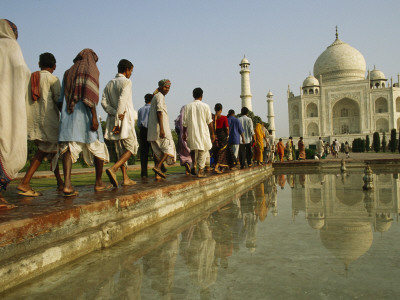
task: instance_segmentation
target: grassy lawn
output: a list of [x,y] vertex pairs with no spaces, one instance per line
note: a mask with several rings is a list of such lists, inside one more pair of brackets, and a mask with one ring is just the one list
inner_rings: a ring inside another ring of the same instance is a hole
[[[31,184],[32,188],[36,190],[41,191],[51,189],[56,189],[56,178],[42,178],[40,179],[32,179]],[[95,174],[72,175],[72,182],[73,186],[77,186],[94,185],[95,179]],[[168,171],[167,174],[184,173],[184,167],[178,166],[172,167],[167,167]],[[134,180],[140,180],[141,176],[140,175],[141,171],[139,170],[128,171],[129,177]],[[104,172],[102,178],[105,183],[109,183],[109,179]],[[122,173],[119,171],[117,174],[118,181],[122,183]],[[153,178],[154,175],[152,169],[148,169],[149,178]],[[9,185],[17,185],[19,181],[14,181]],[[107,164],[110,166],[113,164]],[[104,168],[106,168],[106,164]]]

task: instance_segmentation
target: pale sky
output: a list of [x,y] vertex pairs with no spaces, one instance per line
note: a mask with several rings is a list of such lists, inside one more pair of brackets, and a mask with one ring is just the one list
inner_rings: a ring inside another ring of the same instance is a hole
[[[300,85],[313,69],[314,63],[318,57],[335,39],[335,25],[339,28],[339,38],[360,51],[364,55],[368,69],[373,69],[374,65],[388,77],[396,78],[400,69],[399,40],[400,20],[400,1],[338,1],[274,1],[170,0],[98,1],[10,0],[1,0],[1,18],[7,18],[18,26],[20,46],[31,72],[37,70],[38,56],[44,52],[52,52],[58,61],[55,75],[62,79],[64,71],[72,65],[73,58],[84,48],[91,48],[99,55],[98,67],[100,71],[100,97],[104,87],[116,74],[118,61],[123,58],[129,59],[135,66],[131,79],[133,83],[133,101],[136,111],[144,104],[143,96],[154,91],[160,78],[169,78],[173,84],[166,100],[171,121],[176,118],[181,107],[192,100],[192,91],[196,86],[204,89],[204,101],[213,109],[216,102],[222,103],[224,115],[230,109],[241,110],[239,64],[244,54],[249,61],[253,111],[265,121],[267,113],[266,95],[270,89],[274,95],[275,120],[278,138],[288,136],[288,114],[286,91],[289,83],[295,95],[299,94]],[[105,116],[99,104],[100,113]]]

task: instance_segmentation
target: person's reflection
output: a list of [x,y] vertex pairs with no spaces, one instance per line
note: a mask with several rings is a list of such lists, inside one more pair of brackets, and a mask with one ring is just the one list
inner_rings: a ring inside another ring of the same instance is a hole
[[240,197],[241,202],[242,212],[244,223],[242,234],[246,242],[246,249],[247,247],[252,254],[256,250],[256,229],[257,217],[255,213],[255,205],[256,207],[254,190],[248,190],[246,197]]
[[286,178],[284,174],[279,174],[278,177],[277,181],[279,186],[280,186],[282,190],[283,190],[286,183]]
[[213,213],[212,216],[214,221],[213,232],[213,237],[216,242],[215,253],[215,258],[214,262],[217,266],[220,265],[224,268],[228,268],[228,257],[232,255],[233,247],[233,235],[232,230],[236,223],[235,216],[236,218],[238,211],[238,206],[231,202],[227,205]]
[[171,291],[173,287],[174,275],[174,270],[178,248],[178,236],[169,241],[165,243],[157,249],[143,257],[143,265],[144,273],[151,278],[152,282],[151,287],[158,292],[161,299],[171,299]]
[[303,188],[305,188],[306,175],[304,174],[300,174],[299,176],[299,180],[300,184],[302,187]]
[[269,203],[266,202],[267,198],[264,191],[264,183],[262,183],[255,187],[256,206],[255,209],[255,213],[258,218],[260,221],[264,221],[267,216]]
[[287,175],[289,186],[293,189],[295,186],[295,179],[293,174],[288,174],[290,175]]
[[107,281],[101,283],[101,287],[98,294],[96,295],[95,299],[110,299],[114,298],[123,299],[141,299],[141,295],[142,275],[143,274],[141,260],[133,262],[131,257],[128,256],[127,260],[122,261],[116,266],[117,270],[110,276],[108,277]]
[[182,240],[180,246],[181,253],[188,268],[190,276],[195,285],[199,287],[202,295],[209,294],[208,289],[216,280],[218,267],[214,264],[215,248],[216,244],[210,227],[210,220],[213,218],[208,218],[191,227],[190,229],[182,233]]

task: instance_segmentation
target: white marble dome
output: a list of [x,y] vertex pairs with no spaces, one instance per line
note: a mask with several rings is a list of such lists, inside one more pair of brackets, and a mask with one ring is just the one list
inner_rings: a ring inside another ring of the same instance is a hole
[[370,72],[370,80],[384,80],[386,79],[384,73],[381,71],[374,68],[375,69]]
[[365,79],[366,63],[362,54],[356,49],[344,42],[336,38],[336,40],[319,56],[314,65],[314,75],[317,79],[322,74],[322,83],[336,81],[346,81],[363,80]]
[[319,86],[319,81],[314,76],[310,75],[303,81],[303,87],[308,87]]

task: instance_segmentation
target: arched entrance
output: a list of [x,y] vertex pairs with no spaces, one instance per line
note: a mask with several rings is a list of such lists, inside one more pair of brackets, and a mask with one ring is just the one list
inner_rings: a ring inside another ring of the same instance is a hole
[[318,126],[317,124],[313,122],[314,123],[310,123],[307,127],[307,135],[310,136],[318,136],[319,134]]
[[358,133],[360,133],[360,110],[359,106],[357,102],[348,98],[344,98],[335,103],[332,109],[332,130],[333,134]]
[[388,132],[389,130],[389,123],[387,119],[381,118],[376,121],[376,131],[381,132]]

